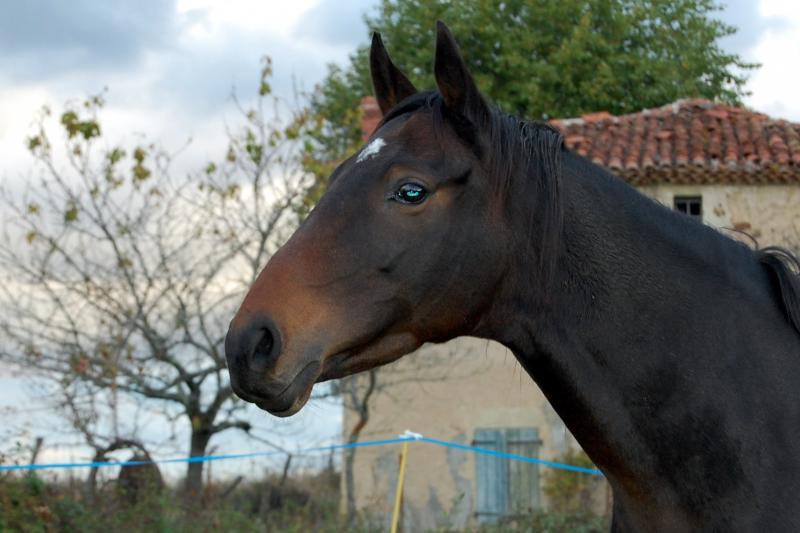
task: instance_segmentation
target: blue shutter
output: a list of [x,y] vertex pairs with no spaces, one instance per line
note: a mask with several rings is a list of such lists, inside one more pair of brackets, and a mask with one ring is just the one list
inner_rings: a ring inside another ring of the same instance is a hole
[[[513,516],[528,515],[540,507],[539,469],[537,464],[520,461],[508,461],[509,504],[508,513]],[[538,456],[539,447],[541,443],[536,429],[530,428],[517,428],[506,430],[505,435],[506,452],[513,454],[534,458]]]
[[[477,507],[476,516],[479,523],[494,523],[506,513],[508,497],[507,465],[505,460],[491,455],[476,454],[476,463]],[[499,430],[483,429],[477,429],[473,443],[477,447],[498,451],[504,451],[503,432]]]

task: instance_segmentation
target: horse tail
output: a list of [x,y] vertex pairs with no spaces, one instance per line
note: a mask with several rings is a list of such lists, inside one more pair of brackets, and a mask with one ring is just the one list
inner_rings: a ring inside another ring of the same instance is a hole
[[759,261],[766,266],[777,281],[779,286],[785,313],[800,334],[800,260],[793,254],[785,248],[771,246],[758,250]]

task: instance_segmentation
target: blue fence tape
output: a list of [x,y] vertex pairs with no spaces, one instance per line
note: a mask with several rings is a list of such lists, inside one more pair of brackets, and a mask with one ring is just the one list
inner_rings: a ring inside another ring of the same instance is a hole
[[[603,475],[599,470],[572,465],[504,452],[421,436],[364,441],[302,449],[291,453],[295,455],[302,455],[311,453],[396,444],[411,441],[423,442],[439,446],[508,459],[543,465],[549,467],[592,475]],[[0,465],[0,471],[25,471],[55,469],[121,467],[138,466],[150,464],[191,463],[286,455],[291,452],[277,451],[256,452],[237,454],[202,456],[153,460],[149,461],[109,461],[74,463],[57,463],[18,465]]]
[[418,441],[434,444],[445,447],[453,448],[480,454],[489,455],[511,460],[515,460],[547,466],[553,468],[588,474],[591,475],[603,476],[602,472],[595,468],[589,468],[536,458],[514,454],[473,446],[446,441],[425,437],[420,437]]

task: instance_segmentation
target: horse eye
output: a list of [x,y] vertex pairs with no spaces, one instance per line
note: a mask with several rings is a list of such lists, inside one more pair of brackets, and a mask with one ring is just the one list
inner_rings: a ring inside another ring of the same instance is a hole
[[415,183],[404,183],[395,193],[395,198],[402,203],[413,204],[417,204],[423,201],[427,197],[427,192],[425,188]]

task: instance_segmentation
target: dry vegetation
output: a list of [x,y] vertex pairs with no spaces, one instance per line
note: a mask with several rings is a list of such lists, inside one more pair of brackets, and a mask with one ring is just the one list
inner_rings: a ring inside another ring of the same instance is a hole
[[36,474],[22,475],[5,474],[0,477],[0,531],[50,532],[61,531],[100,532],[117,531],[146,532],[260,531],[303,532],[310,531],[333,532],[342,530],[338,514],[339,492],[339,477],[337,473],[326,470],[316,474],[297,476],[282,481],[280,476],[271,476],[259,481],[239,483],[234,490],[229,490],[230,484],[210,485],[199,500],[187,502],[179,490],[172,488],[149,491],[132,502],[116,482],[109,482],[99,490],[93,499],[87,497],[84,480],[75,479],[47,484]]

